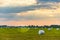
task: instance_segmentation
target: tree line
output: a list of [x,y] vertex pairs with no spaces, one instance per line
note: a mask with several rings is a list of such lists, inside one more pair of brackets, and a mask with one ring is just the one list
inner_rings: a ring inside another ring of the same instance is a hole
[[37,26],[33,25],[23,26],[10,26],[4,25],[0,25],[0,27],[4,28],[8,27],[9,28],[60,28],[60,25],[52,25],[48,26],[48,25],[41,26],[35,25]]

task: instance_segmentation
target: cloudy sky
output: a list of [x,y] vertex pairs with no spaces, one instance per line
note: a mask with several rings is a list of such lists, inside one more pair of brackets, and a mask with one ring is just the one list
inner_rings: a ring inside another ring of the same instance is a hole
[[60,0],[0,0],[0,25],[45,25],[58,24],[59,26],[60,22]]

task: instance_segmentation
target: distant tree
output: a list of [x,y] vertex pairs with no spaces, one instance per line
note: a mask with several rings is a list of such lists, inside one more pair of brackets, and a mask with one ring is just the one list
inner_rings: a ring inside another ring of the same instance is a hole
[[6,25],[1,25],[0,27],[4,28],[2,27],[9,27]]
[[52,25],[49,27],[58,28],[60,27],[59,25]]
[[43,26],[46,28],[50,28],[50,26],[46,25]]

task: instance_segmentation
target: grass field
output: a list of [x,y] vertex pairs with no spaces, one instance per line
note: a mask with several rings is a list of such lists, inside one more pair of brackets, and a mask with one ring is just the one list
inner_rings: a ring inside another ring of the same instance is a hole
[[60,40],[60,30],[56,30],[56,28],[51,29],[53,30],[48,30],[47,28],[43,28],[44,31],[45,29],[45,34],[43,35],[39,35],[38,32],[41,28],[0,28],[0,40]]

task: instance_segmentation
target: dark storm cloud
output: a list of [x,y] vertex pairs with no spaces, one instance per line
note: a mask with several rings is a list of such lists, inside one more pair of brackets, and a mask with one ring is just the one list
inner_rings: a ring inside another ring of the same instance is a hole
[[[13,20],[17,21],[24,20],[41,20],[50,19],[48,18],[50,17],[46,16],[41,15],[43,16],[40,15],[40,17],[30,15],[24,16],[16,16],[17,13],[25,12],[28,11],[37,10],[42,8],[45,9],[43,8],[48,9],[54,9],[55,11],[55,8],[51,7],[56,5],[54,4],[55,5],[50,5],[47,3],[45,2],[58,2],[59,1],[60,2],[59,0],[48,0],[50,1],[46,0],[37,0],[38,3],[42,2],[40,3],[42,4],[38,4],[27,6],[21,6],[13,7],[11,6],[7,7],[9,6],[5,7],[0,7],[0,18],[5,18],[4,22],[5,21],[8,21]],[[37,14],[37,13],[36,12],[36,14]],[[59,17],[60,17],[60,16],[59,15]],[[55,16],[55,18],[56,18],[56,17]]]
[[60,0],[35,0],[38,2],[60,2]]
[[42,8],[51,9],[55,9],[51,7],[53,5],[32,5],[30,6],[26,6],[20,7],[22,6],[12,7],[0,7],[0,13],[17,13],[21,12],[30,11]]

